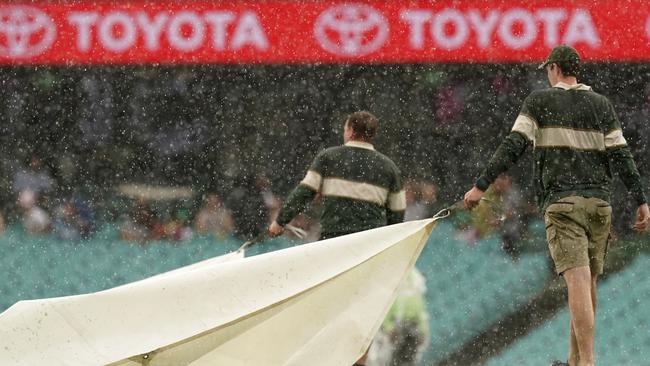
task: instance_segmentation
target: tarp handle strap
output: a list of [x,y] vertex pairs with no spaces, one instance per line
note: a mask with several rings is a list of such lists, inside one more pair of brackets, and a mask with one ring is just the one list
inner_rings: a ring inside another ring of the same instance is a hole
[[[268,238],[268,232],[265,230],[254,238],[247,241],[241,245],[237,252],[241,252],[252,246],[261,242]],[[294,235],[300,239],[304,239],[307,235],[306,231],[300,228],[288,224],[284,227]]]
[[300,239],[306,239],[308,232],[298,227],[292,226],[294,225],[287,224],[286,226],[285,224],[285,229],[289,230],[291,233]]

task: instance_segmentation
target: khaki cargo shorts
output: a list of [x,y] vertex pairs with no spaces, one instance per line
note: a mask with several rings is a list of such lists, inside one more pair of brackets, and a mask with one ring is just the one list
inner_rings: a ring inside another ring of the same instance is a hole
[[588,198],[576,196],[563,198],[548,206],[544,214],[547,239],[551,256],[555,264],[556,273],[560,274],[569,269],[582,266],[590,266],[592,275],[602,274],[603,270],[604,260],[607,250],[610,231],[612,210],[609,202],[596,198]]

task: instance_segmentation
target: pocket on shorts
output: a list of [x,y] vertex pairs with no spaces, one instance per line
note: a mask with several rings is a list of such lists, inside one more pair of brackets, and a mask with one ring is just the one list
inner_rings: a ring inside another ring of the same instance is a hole
[[598,216],[610,216],[612,212],[612,207],[609,205],[598,205],[596,208],[596,212]]
[[548,206],[546,213],[550,214],[557,213],[569,213],[573,211],[574,209],[574,203],[570,202],[566,202],[558,201]]

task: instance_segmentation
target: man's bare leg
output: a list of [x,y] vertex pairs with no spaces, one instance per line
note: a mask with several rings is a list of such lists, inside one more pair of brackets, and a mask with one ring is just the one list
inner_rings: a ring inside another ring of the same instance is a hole
[[570,340],[568,360],[568,364],[571,366],[578,366],[579,360],[579,354],[577,341],[572,320],[570,320]]
[[[592,285],[596,279],[592,278],[589,266],[581,266],[564,271],[563,276],[567,284],[569,301],[569,308],[571,316],[571,321],[572,337],[575,337],[575,342],[577,346],[577,366],[594,366],[594,326],[595,320],[594,316],[595,294],[595,290]],[[575,350],[569,355],[575,359]],[[573,347],[573,340],[571,340],[571,347]]]
[[[577,366],[579,363],[579,358],[578,345],[572,319],[570,322],[570,344],[569,351],[568,362],[570,366]],[[594,319],[595,319],[597,304],[597,279],[598,275],[592,275],[591,292],[592,306],[594,314]],[[595,320],[594,322],[594,330],[595,328]]]

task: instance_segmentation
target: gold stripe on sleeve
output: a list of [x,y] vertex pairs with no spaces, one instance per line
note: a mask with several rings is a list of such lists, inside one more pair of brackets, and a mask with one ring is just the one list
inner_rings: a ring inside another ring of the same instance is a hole
[[537,124],[534,119],[524,114],[519,114],[514,123],[512,130],[523,134],[528,139],[533,142],[535,142],[535,133],[537,129]]
[[394,193],[389,194],[388,204],[388,208],[393,211],[404,211],[406,208],[406,199],[405,192],[403,189],[402,191]]
[[605,135],[605,147],[608,148],[616,147],[620,146],[624,146],[628,145],[623,135],[622,130],[618,129],[612,131]]
[[322,180],[322,176],[318,173],[314,171],[310,170],[309,170],[304,178],[301,182],[301,184],[306,186],[312,189],[317,192],[320,191]]

